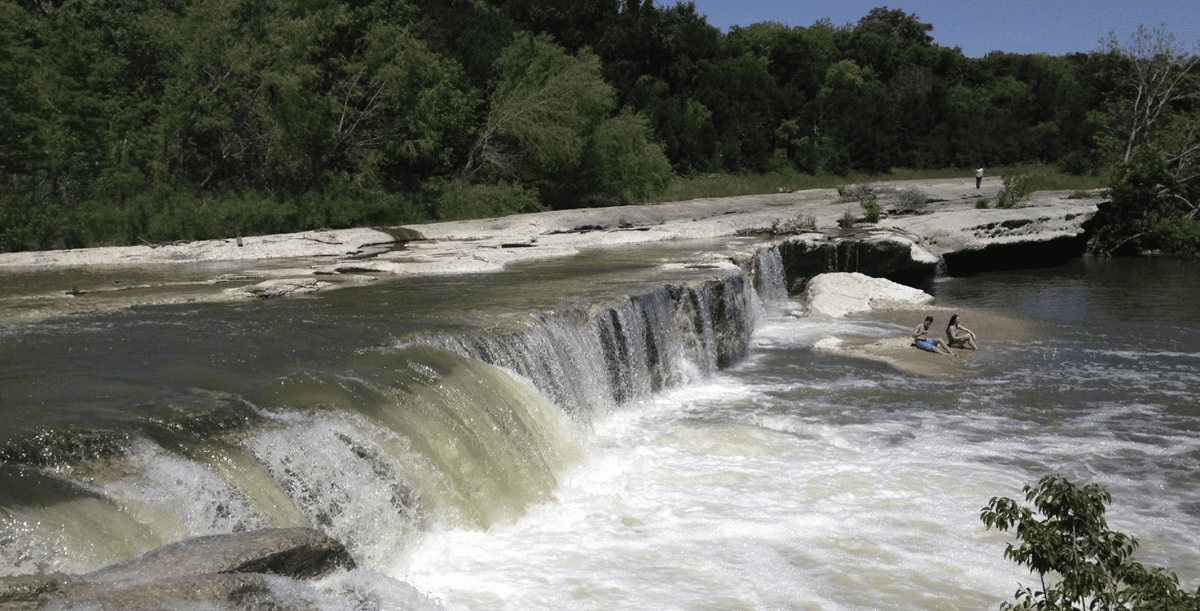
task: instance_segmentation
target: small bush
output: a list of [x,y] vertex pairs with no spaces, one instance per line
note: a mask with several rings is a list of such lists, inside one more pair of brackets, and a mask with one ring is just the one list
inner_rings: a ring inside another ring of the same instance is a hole
[[875,188],[868,184],[852,184],[848,185],[843,185],[838,187],[839,198],[843,201],[851,201],[868,199],[875,196]]
[[981,197],[976,200],[975,205],[975,209],[989,209],[989,199],[986,197]]
[[916,211],[921,209],[927,201],[927,197],[925,193],[919,189],[915,188],[908,188],[898,194],[897,206],[901,209]]
[[1091,197],[1091,193],[1089,191],[1082,189],[1077,189],[1073,191],[1069,197],[1069,199],[1087,199]]
[[845,229],[852,229],[858,220],[851,210],[847,210],[838,222],[840,228]]
[[997,205],[1001,208],[1015,208],[1019,207],[1028,200],[1033,191],[1033,184],[1029,175],[1005,174],[1002,178],[1003,187],[997,194]]
[[[583,154],[594,195],[621,203],[644,200],[662,194],[672,179],[672,168],[661,147],[650,140],[652,136],[647,121],[643,116],[629,112],[623,112],[617,116],[605,120],[597,126]],[[519,208],[528,208],[524,194],[517,194]],[[505,188],[512,194],[517,192],[513,189]]]
[[871,197],[861,202],[861,205],[864,210],[864,221],[871,223],[877,223],[880,219],[882,215],[882,210],[877,198]]
[[798,216],[783,222],[777,220],[773,222],[769,232],[775,235],[785,235],[809,232],[813,232],[817,230],[817,226],[815,216],[810,215]]

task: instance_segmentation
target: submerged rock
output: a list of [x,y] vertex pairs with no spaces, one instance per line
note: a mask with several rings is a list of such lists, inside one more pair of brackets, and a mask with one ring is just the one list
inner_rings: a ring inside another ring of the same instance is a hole
[[283,529],[267,529],[244,533],[205,536],[181,541],[152,550],[134,559],[104,568],[87,575],[89,579],[112,581],[172,576],[185,574],[240,573],[268,573],[300,579],[319,578],[336,570],[354,568],[355,563],[342,544],[318,531],[307,528],[287,528]]
[[65,576],[35,575],[0,577],[0,609],[7,611],[20,611],[40,609],[47,605],[51,598],[60,593],[64,586],[68,584],[72,578]]
[[[106,567],[82,576],[46,575],[0,578],[0,610],[39,610],[54,601],[69,601],[66,607],[85,605],[117,609],[168,609],[203,602],[216,609],[275,608],[266,575],[302,580],[318,579],[336,571],[354,569],[356,563],[342,544],[316,530],[305,528],[287,528],[193,538],[157,548],[131,560]],[[292,601],[280,608],[295,608]]]
[[70,601],[65,608],[80,607],[131,611],[188,608],[196,608],[226,610],[287,608],[302,611],[309,609],[316,611],[316,606],[293,600],[280,601],[275,599],[264,576],[253,573],[224,573],[218,574],[190,575],[109,585],[92,583],[67,589],[65,599]]
[[234,296],[260,298],[266,299],[314,293],[332,286],[329,282],[320,281],[309,278],[285,278],[264,281],[254,285],[242,287],[227,289],[226,293]]

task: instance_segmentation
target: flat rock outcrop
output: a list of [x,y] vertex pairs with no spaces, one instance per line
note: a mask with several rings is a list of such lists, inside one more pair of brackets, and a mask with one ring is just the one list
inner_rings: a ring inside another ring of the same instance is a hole
[[[161,245],[0,254],[0,321],[32,321],[55,315],[116,310],[132,306],[285,297],[368,283],[385,278],[499,271],[517,262],[569,256],[590,248],[719,238],[714,248],[748,249],[748,244],[778,243],[784,258],[789,292],[795,294],[809,277],[832,271],[856,272],[902,281],[931,277],[940,266],[953,275],[989,269],[1050,264],[1082,253],[1088,227],[1102,198],[1069,199],[1066,192],[1036,192],[1024,207],[1013,209],[976,209],[979,198],[994,198],[1001,186],[999,178],[986,178],[978,191],[971,174],[964,178],[873,183],[877,193],[920,193],[917,204],[895,205],[886,201],[885,216],[879,222],[842,229],[838,223],[847,213],[862,214],[861,205],[830,188],[608,208],[552,211],[499,218],[373,229],[364,228]],[[788,227],[810,226],[804,234],[786,234]]]
[[1068,200],[1065,193],[1043,193],[1023,207],[1008,209],[949,209],[930,214],[899,216],[888,218],[879,223],[881,229],[899,232],[915,237],[926,250],[942,259],[947,273],[957,275],[1002,269],[1017,269],[1052,265],[1083,254],[1086,247],[1088,226],[1098,211],[1097,200]]
[[344,257],[361,255],[377,248],[410,238],[408,233],[390,233],[368,227],[338,230],[310,231],[299,233],[161,244],[48,251],[34,251],[0,254],[0,269],[19,266],[32,268],[119,265],[149,265],[159,263],[177,264],[181,263],[251,261],[308,257]]

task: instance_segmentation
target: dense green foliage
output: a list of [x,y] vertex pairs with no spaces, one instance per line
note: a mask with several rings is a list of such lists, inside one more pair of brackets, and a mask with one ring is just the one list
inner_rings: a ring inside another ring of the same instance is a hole
[[804,28],[762,23],[721,33],[687,1],[664,7],[647,0],[173,0],[165,1],[1,0],[0,13],[0,250],[153,242],[313,228],[460,218],[662,199],[680,182],[710,175],[808,177],[886,174],[896,168],[923,170],[1044,164],[1074,175],[1114,175],[1114,204],[1094,247],[1104,252],[1196,249],[1196,145],[1199,110],[1194,60],[1162,33],[1063,58],[995,52],[977,60],[934,42],[933,26],[899,10],[875,8],[852,26],[820,22]]
[[1158,567],[1147,567],[1131,558],[1138,544],[1133,537],[1108,529],[1104,508],[1111,502],[1111,495],[1099,485],[1076,486],[1061,476],[1046,476],[1035,486],[1025,485],[1025,500],[1034,504],[1032,509],[1006,497],[993,498],[981,512],[980,518],[987,527],[1006,531],[1014,528],[1020,544],[1007,546],[1004,555],[1038,575],[1040,590],[1024,587],[1016,592],[1016,602],[1001,604],[1004,610],[1037,609],[1051,611],[1169,610],[1200,611],[1200,589],[1193,595],[1181,589],[1174,574]]
[[1200,120],[1200,55],[1187,53],[1169,33],[1141,28],[1125,43],[1113,36],[1107,42],[1109,56],[1125,59],[1125,68],[1114,73],[1114,94],[1107,99],[1104,113],[1094,113],[1099,149],[1114,157],[1112,179],[1112,205],[1101,215],[1101,226],[1092,242],[1093,250],[1107,254],[1151,250],[1200,255]]

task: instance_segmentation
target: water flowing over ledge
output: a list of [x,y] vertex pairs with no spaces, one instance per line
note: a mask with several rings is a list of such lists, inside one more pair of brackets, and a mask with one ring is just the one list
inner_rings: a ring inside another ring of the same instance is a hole
[[[1005,536],[981,531],[977,510],[991,495],[1012,494],[1043,472],[1062,471],[1112,487],[1114,498],[1133,500],[1112,511],[1113,523],[1142,538],[1150,564],[1180,567],[1183,583],[1195,583],[1195,514],[1196,347],[1195,266],[1084,260],[1042,271],[940,279],[931,286],[940,301],[962,309],[987,346],[946,378],[916,376],[829,353],[827,343],[905,337],[912,313],[879,311],[862,320],[815,321],[785,297],[785,257],[768,243],[718,257],[697,256],[699,249],[625,249],[445,281],[382,284],[303,299],[146,308],[11,327],[4,332],[4,464],[0,465],[0,553],[15,576],[0,579],[0,600],[37,608],[54,595],[63,604],[152,609],[200,600],[213,607],[473,609],[682,608],[722,601],[741,608],[974,609],[994,606],[1027,575],[1001,561]],[[312,579],[255,573],[197,574],[155,563],[172,577],[127,579],[87,571],[168,543],[172,557],[214,548],[189,537],[230,533],[230,543],[316,528],[318,537],[345,542],[359,568]],[[719,359],[722,320],[751,330],[749,348],[725,369]],[[1130,292],[1129,269],[1173,290]],[[1134,315],[1116,326],[1095,305]],[[837,255],[837,267],[863,266],[866,257]],[[1110,297],[1079,299],[1096,289]]]
[[780,249],[768,245],[737,257],[741,265],[699,265],[696,280],[667,283],[638,292],[520,316],[524,322],[462,332],[407,333],[391,344],[356,347],[331,368],[315,362],[299,362],[275,381],[270,402],[235,389],[167,388],[151,390],[151,400],[113,419],[65,418],[65,425],[38,425],[34,418],[16,424],[0,445],[0,478],[4,484],[1,560],[9,576],[83,573],[183,538],[274,528],[315,527],[338,540],[366,567],[384,567],[422,531],[440,524],[480,527],[516,519],[530,503],[545,501],[556,487],[556,475],[576,457],[575,439],[594,416],[710,376],[744,358],[764,305],[787,298]]
[[[635,289],[597,290],[554,307],[515,307],[505,316],[475,320],[446,317],[463,302],[450,291],[440,302],[390,294],[374,281],[382,272],[403,276],[406,265],[435,265],[469,242],[475,271],[505,269],[515,262],[568,256],[583,229],[533,224],[525,248],[511,248],[515,219],[497,221],[493,237],[439,235],[402,250],[369,253],[301,268],[284,261],[261,275],[242,275],[231,268],[215,285],[223,305],[233,293],[224,283],[271,289],[342,282],[378,293],[381,304],[351,322],[302,299],[274,307],[185,306],[209,301],[192,290],[212,270],[169,269],[190,287],[167,309],[135,309],[3,330],[14,354],[46,353],[47,368],[26,364],[13,379],[46,380],[13,409],[16,423],[0,437],[0,558],[10,576],[79,574],[188,537],[307,526],[344,543],[360,565],[384,571],[424,533],[448,527],[484,528],[517,520],[531,505],[551,500],[563,470],[579,458],[578,439],[596,417],[705,380],[744,359],[763,313],[800,289],[807,278],[826,271],[855,271],[898,280],[930,279],[942,263],[936,242],[967,252],[983,243],[916,237],[901,218],[881,230],[834,236],[812,234],[763,243],[743,237],[741,250],[680,265]],[[655,217],[664,209],[630,209],[620,225],[599,230],[607,241],[628,244],[753,233],[796,209],[755,200],[742,213],[693,218],[689,233]],[[1078,220],[1048,234],[1070,257],[1083,230]],[[992,244],[1011,238],[1001,222],[987,237]],[[293,333],[313,345],[297,349],[285,336]],[[1050,217],[1065,218],[1077,212],[1061,204]],[[341,337],[343,331],[362,326],[362,339]],[[91,298],[86,287],[69,298]]]

